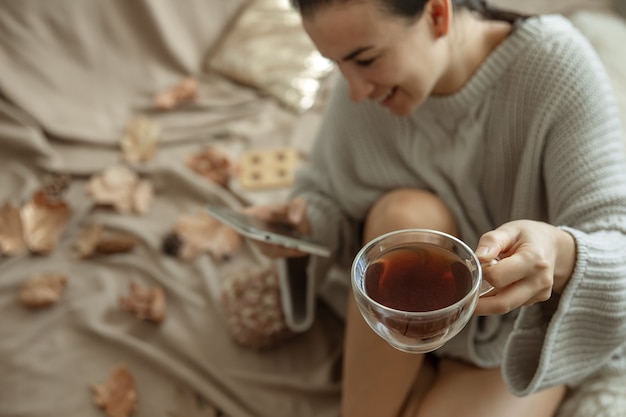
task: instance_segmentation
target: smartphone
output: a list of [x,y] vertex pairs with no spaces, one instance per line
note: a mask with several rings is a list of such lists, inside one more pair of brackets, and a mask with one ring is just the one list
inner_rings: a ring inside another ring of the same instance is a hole
[[281,301],[286,325],[294,332],[303,332],[309,329],[313,324],[315,313],[315,306],[316,298],[314,281],[308,274],[307,268],[309,260],[308,256],[303,257],[283,258],[277,260],[279,284],[281,289]]
[[309,236],[302,234],[285,224],[269,222],[241,212],[226,206],[208,205],[206,208],[209,214],[223,223],[233,228],[243,235],[256,240],[279,245],[289,248],[296,249],[314,255],[326,257],[330,256],[330,249],[322,244],[315,241]]

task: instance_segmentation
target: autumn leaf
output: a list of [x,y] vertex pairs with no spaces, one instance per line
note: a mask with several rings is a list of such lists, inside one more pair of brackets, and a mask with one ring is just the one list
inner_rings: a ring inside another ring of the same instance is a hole
[[21,208],[20,212],[23,228],[23,235],[29,250],[35,253],[44,254],[48,254],[53,251],[57,244],[64,229],[70,214],[70,208],[64,201],[58,198],[50,199],[44,189],[36,192],[31,200]]
[[157,147],[161,134],[161,129],[160,125],[145,116],[137,116],[130,121],[126,128],[123,136],[121,140],[121,146],[124,160],[130,163],[140,163],[149,161],[153,159],[156,153]]
[[98,384],[93,384],[91,387],[93,394],[93,402],[100,408],[110,417],[128,417],[137,409],[137,393],[134,377],[126,365],[121,364],[116,367],[105,382]]
[[0,211],[0,254],[12,256],[12,255],[16,255],[26,250],[26,244],[24,240],[22,222],[19,209],[10,202],[6,202]]
[[186,161],[186,165],[193,171],[208,180],[214,182],[223,187],[226,187],[234,171],[234,166],[229,155],[223,151],[216,148],[209,147],[200,151],[190,154]]
[[59,300],[63,293],[67,284],[67,278],[63,275],[55,273],[49,273],[47,274],[38,274],[34,275],[25,282],[20,289],[18,297],[19,302],[24,306],[30,308],[44,308],[56,304]]
[[76,241],[74,246],[79,258],[83,259],[91,257],[95,255],[105,255],[129,252],[134,248],[138,239],[129,233],[107,230],[100,224],[94,223],[83,227]]
[[106,168],[101,174],[92,176],[87,186],[87,192],[96,203],[100,205],[110,206],[121,213],[133,213],[144,214],[148,212],[154,197],[154,189],[151,182],[147,180],[143,180],[132,170],[122,165],[117,165]]
[[198,81],[194,78],[188,77],[183,79],[178,83],[172,87],[158,93],[154,99],[154,105],[157,109],[164,110],[170,110],[175,108],[186,102],[192,102],[197,100],[199,94]]
[[143,288],[134,283],[130,283],[130,294],[125,297],[121,297],[119,301],[122,308],[128,311],[140,320],[149,321],[160,325],[166,319],[166,303],[165,292],[159,287]]
[[193,259],[200,254],[206,252],[215,258],[219,260],[227,258],[239,250],[242,244],[243,240],[240,234],[233,229],[225,225],[208,214],[201,211],[200,213],[191,215],[181,215],[174,227],[173,231],[180,241],[180,246],[177,254],[180,259],[188,261]]

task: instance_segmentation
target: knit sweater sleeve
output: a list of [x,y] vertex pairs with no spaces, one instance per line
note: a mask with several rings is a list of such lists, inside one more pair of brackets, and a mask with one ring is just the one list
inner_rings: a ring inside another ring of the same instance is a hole
[[545,113],[536,123],[545,125],[546,137],[542,147],[543,159],[542,170],[550,222],[571,233],[576,243],[576,261],[574,271],[562,295],[554,294],[552,300],[522,309],[507,343],[503,363],[503,375],[511,390],[518,395],[526,395],[557,385],[576,385],[586,377],[611,364],[624,363],[624,344],[626,332],[626,162],[624,158],[619,118],[608,79],[596,55],[582,37],[577,42],[561,37],[544,41],[542,48],[550,49],[550,63],[537,62],[538,86],[542,91],[538,104],[545,106]]
[[[296,182],[290,197],[300,196],[307,201],[307,214],[313,237],[331,248],[332,255],[327,258],[316,256],[311,257],[307,268],[308,278],[314,281],[313,285],[319,296],[331,267],[338,266],[345,270],[349,268],[354,257],[361,246],[361,231],[362,223],[370,206],[376,199],[381,191],[380,187],[370,184],[364,171],[382,172],[384,165],[388,160],[386,155],[379,155],[376,151],[385,137],[395,130],[388,125],[394,121],[387,113],[371,112],[372,105],[367,103],[356,104],[350,101],[345,81],[339,78],[325,107],[323,121],[311,151],[309,163],[297,173]],[[345,286],[349,286],[349,277],[346,277]]]

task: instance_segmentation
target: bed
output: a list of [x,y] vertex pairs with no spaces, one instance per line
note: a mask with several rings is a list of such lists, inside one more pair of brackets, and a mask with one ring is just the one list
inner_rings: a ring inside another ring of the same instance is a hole
[[[319,302],[311,328],[297,332],[286,325],[275,262],[263,256],[252,242],[233,236],[205,217],[204,206],[211,203],[234,207],[285,200],[293,169],[304,163],[323,111],[324,98],[337,74],[308,44],[285,0],[190,0],[182,3],[165,0],[56,0],[4,0],[0,18],[0,284],[0,416],[135,416],[322,417],[339,416],[343,322],[340,309]],[[610,375],[596,382],[609,397],[605,415],[617,415],[626,387],[623,375]],[[249,163],[285,151],[290,159],[280,179],[263,177],[277,162],[264,165],[261,173],[248,173]],[[608,3],[590,2],[563,3],[569,16],[583,9],[590,14],[621,19]],[[584,410],[583,404],[607,404],[595,390],[574,392],[564,408]],[[626,91],[624,67],[616,64],[613,78]]]

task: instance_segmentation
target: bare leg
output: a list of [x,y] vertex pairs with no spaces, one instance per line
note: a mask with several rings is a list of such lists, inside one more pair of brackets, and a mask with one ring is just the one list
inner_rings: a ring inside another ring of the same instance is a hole
[[517,417],[550,417],[555,414],[566,392],[565,387],[558,387],[550,389],[525,397],[516,397],[509,392],[501,376],[500,369],[481,369],[471,365],[455,361],[442,359],[435,380],[431,387],[423,397],[419,410],[415,417],[445,417],[461,415],[465,417],[494,417],[498,416]]
[[[371,330],[360,314],[350,293],[348,305],[343,371],[343,392],[342,417],[391,417],[401,415],[410,391],[415,389],[416,378],[420,373],[424,359],[423,355],[404,353],[393,348]],[[417,190],[397,190],[386,195],[373,206],[368,216],[364,230],[364,238],[365,242],[390,231],[409,228],[429,228],[456,234],[456,227],[453,217],[443,203],[432,194]]]

